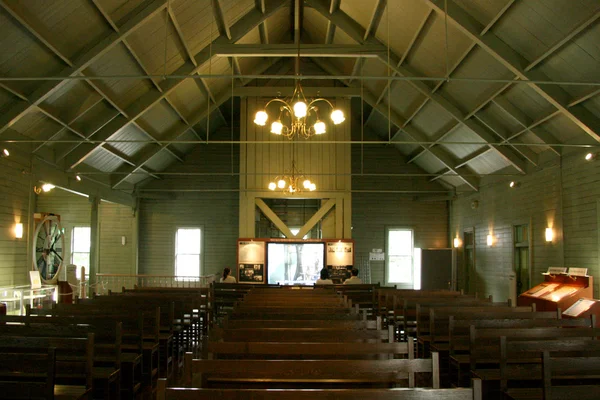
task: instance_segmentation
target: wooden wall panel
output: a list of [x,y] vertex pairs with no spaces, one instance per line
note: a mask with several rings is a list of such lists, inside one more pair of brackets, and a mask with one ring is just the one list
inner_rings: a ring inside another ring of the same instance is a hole
[[[513,225],[532,222],[532,242],[530,246],[533,252],[532,286],[542,281],[542,274],[551,266],[580,267],[588,268],[588,273],[596,278],[595,297],[599,297],[598,284],[600,269],[597,208],[597,202],[600,197],[600,169],[597,162],[586,162],[581,151],[564,154],[562,164],[556,161],[548,162],[526,176],[517,178],[521,186],[512,189],[508,187],[509,178],[488,178],[482,182],[480,193],[461,196],[453,202],[451,236],[462,232],[465,227],[475,227],[478,280],[478,292],[485,296],[492,294],[497,301],[508,298],[508,276],[513,269]],[[552,243],[545,242],[544,231],[547,226],[553,227],[555,238]],[[486,237],[491,230],[497,241],[492,248],[486,245]],[[474,200],[478,200],[478,207],[474,210],[471,205]]]
[[[16,153],[7,158],[0,158],[0,287],[4,286],[29,284],[28,267],[28,244],[27,239],[29,235],[28,222],[29,197],[34,195],[30,188],[30,175],[21,172],[29,169],[29,160],[21,157]],[[16,222],[23,223],[24,230],[22,239],[15,239],[14,230]]]

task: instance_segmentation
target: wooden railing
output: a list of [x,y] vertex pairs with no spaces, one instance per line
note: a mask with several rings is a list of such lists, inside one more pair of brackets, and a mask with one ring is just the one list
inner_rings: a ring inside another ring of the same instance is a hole
[[100,273],[96,275],[95,292],[100,295],[107,294],[109,290],[113,292],[121,292],[123,287],[130,289],[137,287],[180,287],[182,288],[207,287],[218,278],[218,275],[209,275],[197,277],[186,277],[166,275],[139,275],[117,274],[106,274]]

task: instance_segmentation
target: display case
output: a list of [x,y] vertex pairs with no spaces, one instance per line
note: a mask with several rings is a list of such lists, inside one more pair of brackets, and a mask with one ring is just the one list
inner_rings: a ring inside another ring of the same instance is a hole
[[575,268],[570,268],[568,272],[564,272],[565,269],[556,269],[550,268],[547,273],[544,273],[544,282],[528,290],[520,295],[517,300],[517,306],[529,306],[536,303],[536,311],[555,311],[559,309],[566,310],[580,299],[585,297],[589,298],[593,298],[593,277],[587,275],[587,269]]
[[39,288],[32,289],[30,285],[22,285],[24,286],[19,286],[0,288],[0,303],[5,303],[8,316],[9,315],[25,315],[25,308],[27,304],[34,308],[50,308],[52,303],[57,299],[56,285],[43,285]]
[[590,318],[591,316],[595,316],[595,326],[600,328],[600,300],[586,298],[582,298],[578,300],[571,306],[562,313],[563,318]]

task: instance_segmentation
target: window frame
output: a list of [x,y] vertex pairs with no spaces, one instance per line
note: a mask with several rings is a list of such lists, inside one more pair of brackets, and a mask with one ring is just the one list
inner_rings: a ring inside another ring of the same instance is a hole
[[[386,252],[384,274],[384,281],[386,285],[396,285],[397,288],[404,289],[404,288],[413,289],[415,277],[414,267],[415,269],[414,262],[415,236],[415,230],[413,227],[405,226],[387,226],[385,230],[385,244]],[[411,248],[410,255],[411,263],[410,274],[411,272],[410,282],[394,282],[389,280],[390,264],[390,231],[411,231]]]
[[[204,236],[205,232],[203,226],[193,225],[179,225],[174,228],[173,243],[173,275],[176,281],[192,281],[189,279],[180,279],[184,276],[178,276],[177,271],[177,238],[179,230],[185,229],[189,230],[196,229],[200,231],[200,244],[199,248],[200,253],[198,254],[199,262],[199,266],[198,277],[194,281],[199,280],[202,275],[203,271],[204,261]],[[194,255],[194,253],[184,254],[187,255]],[[187,274],[186,277],[190,277]]]
[[[91,262],[91,226],[87,225],[76,225],[71,227],[70,250],[70,264],[77,266],[76,271],[76,275],[77,279],[81,279],[81,276],[77,277],[80,271],[80,267],[85,266],[80,264],[76,264],[74,260],[74,256],[77,252],[77,254],[87,254],[88,260],[85,270],[85,280],[89,279],[90,268]],[[75,228],[86,228],[90,230],[90,245],[87,252],[83,252],[75,251]]]

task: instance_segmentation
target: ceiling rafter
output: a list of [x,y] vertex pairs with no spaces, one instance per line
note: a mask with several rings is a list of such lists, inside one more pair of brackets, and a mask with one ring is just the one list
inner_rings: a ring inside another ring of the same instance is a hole
[[[385,9],[387,5],[387,0],[377,0],[368,26],[365,32],[364,36],[364,40],[366,40],[372,36],[374,36],[377,30],[379,25]],[[364,66],[365,60],[361,58],[357,58],[354,64],[352,72],[352,76],[357,76]],[[352,80],[349,81],[352,82]]]
[[[389,117],[391,123],[398,127],[403,127],[402,130],[413,140],[417,142],[428,142],[426,135],[411,126],[406,126],[405,122],[401,116],[393,110],[389,109],[382,104],[376,105],[376,97],[368,90],[363,87],[363,100],[370,105],[384,116]],[[478,180],[471,176],[468,176],[460,172],[455,166],[458,162],[454,156],[446,150],[440,147],[427,148],[427,145],[419,144],[433,155],[437,159],[448,168],[467,185],[477,192],[479,185]],[[324,59],[316,58],[312,60],[323,69],[332,75],[342,75],[340,71],[333,65]],[[344,84],[351,86],[359,86],[357,82],[350,83],[346,81],[343,81]]]
[[[66,122],[69,125],[71,125],[88,112],[94,107],[105,99],[99,96],[97,100],[89,105],[87,108],[78,114],[70,120]],[[47,139],[46,141],[39,144],[35,147],[32,153],[36,153],[50,142],[59,136],[63,129],[61,128]],[[115,110],[113,118],[119,114]]]
[[[145,75],[151,75],[149,71],[140,58],[127,39],[123,39],[123,43],[130,54],[134,59],[139,68],[143,71]],[[115,32],[119,33],[119,27],[105,11],[98,1],[99,0],[91,0],[95,7]],[[166,102],[184,123],[189,126],[189,124],[187,120],[168,97],[165,97]],[[154,78],[149,78],[154,87],[160,92],[163,92],[161,87]],[[200,135],[190,126],[190,129],[196,137],[200,139]],[[170,12],[170,7],[169,7],[166,12]]]
[[[456,105],[437,93],[432,93],[431,89],[422,81],[408,80],[411,85],[445,110],[455,119],[466,126],[478,136],[521,173],[525,173],[526,162],[514,153],[511,149],[493,144],[493,135],[489,130],[473,120],[464,118],[464,114]],[[363,44],[364,30],[358,23],[346,14],[339,10],[332,14],[328,14],[325,4],[325,0],[305,0],[310,4],[320,13],[334,23],[347,34],[356,41]],[[399,62],[400,58],[390,51],[387,57],[380,57],[381,61],[387,64],[401,76],[414,76],[417,75],[405,67],[397,66]],[[378,40],[371,38],[368,42],[371,44],[381,44]]]
[[553,45],[549,47],[546,51],[531,62],[524,68],[525,72],[529,71],[549,57],[557,51],[564,45],[573,39],[593,24],[597,20],[600,18],[600,8],[589,18],[585,21],[579,24],[573,29],[564,37]]
[[[413,35],[405,51],[399,61],[398,66],[401,66],[406,60],[410,54],[415,45],[419,40],[422,36],[425,29],[426,24],[431,23],[432,19],[433,12],[430,8],[426,15],[422,20],[417,29]],[[400,81],[388,80],[385,84],[383,89],[377,99],[377,104],[381,103],[381,102],[387,93],[392,91],[395,85],[399,84]],[[367,123],[370,121],[372,114],[372,110],[366,119]],[[423,106],[429,100],[426,96]],[[393,75],[394,76],[398,75],[394,70]]]
[[[519,135],[529,132],[533,134],[545,143],[558,143],[558,140],[551,134],[544,129],[540,127],[533,131],[534,128],[529,129],[528,127],[532,121],[520,110],[505,99],[497,98],[492,101],[493,104],[497,106],[507,115],[524,128],[524,129],[519,132]],[[549,145],[549,149],[559,156],[562,154],[560,147]],[[510,135],[514,137],[514,134]]]
[[515,0],[508,0],[507,2],[502,8],[488,23],[480,32],[480,35],[485,35],[502,17],[506,14],[510,7],[514,4]]
[[[525,71],[523,66],[527,65],[526,59],[520,54],[497,37],[494,33],[489,31],[483,36],[478,35],[482,30],[479,23],[475,19],[452,0],[421,0],[431,6],[442,16],[446,15],[444,5],[447,4],[448,20],[450,22],[515,75],[519,79],[525,81],[544,81],[549,80],[540,70]],[[600,120],[585,108],[578,106],[569,107],[569,94],[557,85],[547,85],[543,87],[536,83],[530,82],[529,86],[596,141],[600,142]]]
[[[38,106],[38,110],[46,116],[58,124],[62,127],[59,133],[63,128],[78,136],[84,140],[88,140],[87,139],[86,135],[69,124],[48,110],[41,106]],[[123,161],[127,163],[131,163],[130,159],[119,150],[108,144],[106,144],[100,148],[106,151],[113,156],[118,158]],[[159,180],[159,177],[155,175],[152,176]],[[149,171],[143,171],[151,175],[152,175]]]
[[[335,34],[336,26],[332,21],[328,20],[326,33],[325,38],[325,44],[332,44],[334,39]],[[340,6],[341,0],[331,0],[330,6],[329,9],[329,13],[332,14],[337,11],[339,10]]]
[[[282,7],[284,3],[278,0],[265,0],[266,10],[264,14],[255,9],[251,10],[234,24],[229,28],[233,39],[229,40],[223,36],[218,37],[201,50],[194,57],[196,63],[191,63],[187,62],[174,72],[175,75],[191,75],[196,73],[204,64],[210,60],[212,56],[211,47],[215,44],[228,44],[235,43],[266,19]],[[130,120],[120,119],[110,125],[114,128],[113,132],[103,129],[94,135],[94,139],[100,142],[107,140],[118,131],[122,129],[130,124],[162,100],[184,82],[184,79],[178,80],[173,79],[162,82],[163,92],[161,93],[154,91],[149,92],[142,96],[128,107],[127,111],[130,116]],[[95,146],[89,147],[85,146],[78,149],[70,154],[68,163],[71,169],[78,165],[94,151],[100,144],[96,142]],[[195,125],[192,121],[191,126]]]
[[[11,16],[17,20],[21,26],[25,29],[59,58],[70,67],[73,67],[74,63],[54,45],[53,45],[48,32],[42,32],[41,27],[34,27],[30,21],[29,23],[27,16],[21,14],[18,10],[11,8],[4,3],[0,1],[0,5],[10,12]],[[128,118],[127,114],[113,101],[110,98],[104,90],[100,89],[99,82],[92,82],[92,80],[86,79],[84,80],[99,94],[116,109],[127,118]],[[156,141],[156,140],[148,131],[137,124],[134,125],[150,138]],[[175,152],[169,151],[174,157],[183,162],[183,158]],[[79,75],[85,76],[82,71]],[[124,43],[125,39],[122,40]]]
[[27,102],[28,101],[27,97],[18,91],[12,88],[1,82],[0,83],[0,88],[1,88],[8,92],[12,95],[19,98],[19,99]]
[[[132,167],[125,166],[117,171],[110,179],[112,188],[115,188],[126,180],[146,163],[155,155],[166,147],[167,143],[159,148],[146,146],[137,156]],[[200,114],[193,118],[192,122],[193,126],[198,124],[210,116],[210,114],[220,107],[224,103],[231,98],[232,93],[228,91],[219,96],[208,108],[203,110]],[[186,132],[186,128],[175,127],[164,135],[164,141],[171,141],[176,139]],[[262,73],[273,64],[274,59],[267,59],[257,67],[255,72],[258,74]]]
[[[90,80],[86,80],[87,83],[110,104],[113,108],[117,109],[130,124],[138,129],[142,133],[148,137],[153,142],[159,145],[159,140],[153,135],[149,132],[150,130],[146,127],[142,126],[142,123],[136,120],[131,119],[126,110],[119,106],[115,101],[110,98],[105,89],[101,88],[101,82],[97,81]],[[168,148],[167,152],[180,162],[183,163],[183,155],[179,154],[179,152],[173,149]]]
[[[104,55],[141,26],[155,16],[166,7],[166,0],[154,0],[144,2],[137,13],[123,24],[121,34],[113,33],[103,38],[93,46],[85,53],[73,61],[73,65],[61,72],[61,75],[67,77],[77,76],[90,65]],[[31,111],[68,82],[68,80],[51,80],[43,82],[29,97],[28,102],[18,102],[12,106],[0,115],[0,134],[30,111]]]
[[[213,16],[217,25],[217,28],[220,35],[226,37],[230,42],[232,38],[229,25],[226,20],[222,5],[220,0],[211,0]],[[240,75],[242,74],[240,65],[239,60],[235,57],[230,57],[229,60],[230,65],[235,75]]]
[[[267,21],[265,19],[258,27],[259,31],[259,35],[261,44],[268,44],[269,42],[269,38]],[[255,6],[258,11],[264,14],[265,10],[265,5],[264,0],[255,0]]]
[[[195,66],[193,67],[198,67],[197,62],[191,51],[187,42],[184,37],[183,32],[169,4],[168,11],[170,20],[174,27],[179,41],[185,50],[188,60]],[[198,79],[193,79],[198,88],[207,99],[214,102],[214,98],[207,83],[205,79],[202,78]],[[218,109],[218,113],[227,124],[227,122],[220,109]],[[201,135],[197,135],[196,131],[193,132],[199,137]]]

